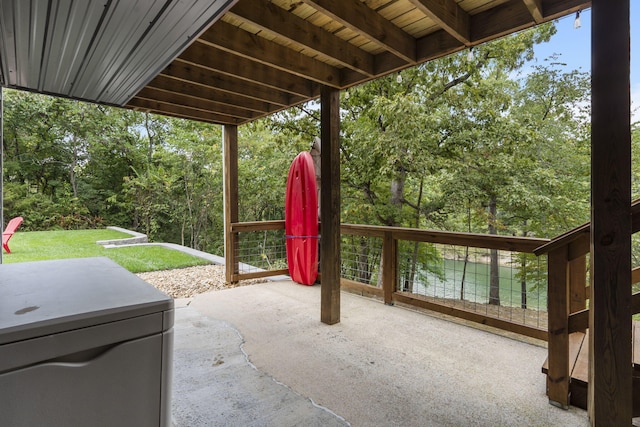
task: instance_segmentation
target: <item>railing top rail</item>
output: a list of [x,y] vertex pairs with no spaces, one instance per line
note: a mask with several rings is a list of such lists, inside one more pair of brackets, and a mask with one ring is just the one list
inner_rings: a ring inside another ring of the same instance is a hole
[[[384,237],[386,233],[391,233],[394,239],[442,244],[447,244],[480,248],[505,250],[517,252],[534,253],[534,250],[548,243],[549,239],[495,235],[476,233],[454,232],[413,228],[351,224],[341,224],[341,232],[345,234],[360,235],[371,237]],[[236,223],[231,224],[231,232],[245,232],[284,229],[284,220],[263,221]]]
[[[547,243],[534,250],[535,255],[540,255],[570,244],[581,239],[590,238],[590,222],[587,222],[554,238]],[[637,199],[632,202],[631,208],[632,218],[632,232],[634,233],[640,231],[640,199]]]
[[535,249],[534,252],[537,255],[545,254],[556,249],[570,244],[580,239],[588,238],[590,233],[590,223],[585,223],[554,238],[547,243]]
[[231,232],[243,232],[256,231],[285,229],[285,224],[284,220],[273,220],[269,221],[257,221],[249,222],[231,223]]
[[348,234],[362,234],[374,237],[380,237],[390,232],[395,239],[443,244],[450,244],[460,246],[467,246],[481,248],[506,250],[511,251],[533,253],[534,249],[548,242],[549,239],[495,235],[476,233],[454,232],[412,228],[379,226],[347,224],[342,224],[342,232]]

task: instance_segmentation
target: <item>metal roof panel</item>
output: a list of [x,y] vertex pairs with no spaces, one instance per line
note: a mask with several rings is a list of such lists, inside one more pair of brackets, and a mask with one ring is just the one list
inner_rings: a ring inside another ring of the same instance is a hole
[[0,0],[0,67],[3,84],[10,86],[109,104],[123,105],[184,50],[196,37],[237,0],[103,0],[74,1],[70,0]]

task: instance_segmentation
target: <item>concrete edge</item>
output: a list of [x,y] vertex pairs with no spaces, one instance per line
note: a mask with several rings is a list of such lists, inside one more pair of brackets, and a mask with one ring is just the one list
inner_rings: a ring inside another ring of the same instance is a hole
[[120,246],[125,245],[147,243],[148,239],[147,235],[133,231],[118,227],[112,226],[108,226],[107,229],[113,230],[132,235],[133,237],[128,238],[105,240],[100,240],[95,243],[107,247]]

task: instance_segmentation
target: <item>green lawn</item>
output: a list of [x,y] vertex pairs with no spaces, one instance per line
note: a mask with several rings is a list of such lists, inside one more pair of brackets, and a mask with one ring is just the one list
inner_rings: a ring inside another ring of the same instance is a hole
[[12,254],[3,253],[3,263],[11,263],[44,260],[106,256],[133,273],[161,270],[208,264],[208,261],[182,252],[157,246],[133,246],[120,248],[106,249],[96,243],[96,241],[132,237],[127,234],[105,229],[93,230],[17,232],[8,243]]

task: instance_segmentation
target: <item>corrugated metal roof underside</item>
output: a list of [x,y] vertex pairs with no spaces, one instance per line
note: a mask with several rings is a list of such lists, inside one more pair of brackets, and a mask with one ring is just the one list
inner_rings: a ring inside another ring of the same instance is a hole
[[145,0],[91,0],[85,1],[63,0],[0,0],[0,76],[3,85],[109,104],[124,105],[143,87],[176,57],[214,21],[237,0],[167,0],[163,1]]

